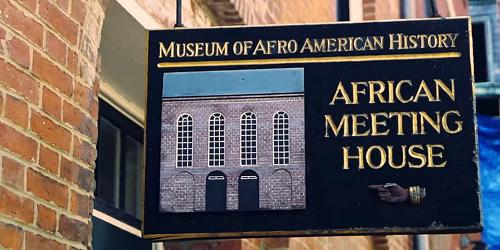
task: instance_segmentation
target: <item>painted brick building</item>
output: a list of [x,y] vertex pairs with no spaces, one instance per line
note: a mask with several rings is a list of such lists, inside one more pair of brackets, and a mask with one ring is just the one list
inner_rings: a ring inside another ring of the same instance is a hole
[[[285,93],[290,87],[285,83],[251,82],[259,79],[252,80],[252,74],[273,74],[268,70],[223,72],[225,79],[217,79],[218,89],[209,96],[183,97],[169,92],[170,86],[165,86],[162,110],[161,181],[160,210],[166,212],[178,212],[238,210],[299,209],[305,208],[304,100],[303,93]],[[265,89],[261,86],[268,84],[275,87],[268,87],[268,94],[252,95],[252,90],[234,90],[229,95],[222,93],[241,84],[258,85],[254,89]],[[199,85],[212,90],[216,84],[209,80]],[[235,74],[247,79],[243,82],[232,81]],[[286,70],[292,74],[302,77],[302,70]],[[270,75],[269,81],[280,81]],[[213,198],[220,203],[209,204]],[[281,93],[272,94],[273,90]],[[221,87],[225,82],[229,85]]]

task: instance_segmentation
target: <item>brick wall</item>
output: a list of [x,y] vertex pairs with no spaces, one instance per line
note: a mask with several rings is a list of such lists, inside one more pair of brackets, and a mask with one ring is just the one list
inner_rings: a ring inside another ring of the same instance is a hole
[[334,0],[310,0],[306,1],[300,0],[275,1],[267,0],[230,0],[234,5],[236,9],[240,14],[245,24],[250,25],[297,23],[318,23],[331,22],[335,21],[335,12],[336,14]]
[[97,0],[0,0],[0,212],[0,248],[25,249],[84,249],[90,246],[91,224],[90,218],[94,186],[94,175],[95,145],[97,137],[97,71],[98,59],[97,50],[100,38],[100,31],[104,14],[102,4]]
[[[238,209],[238,178],[242,171],[250,169],[256,172],[259,178],[259,201],[261,209],[299,209],[305,207],[305,190],[304,117],[303,96],[283,97],[268,97],[262,98],[255,97],[241,98],[228,98],[205,100],[165,100],[162,109],[162,121],[161,180],[161,207],[163,211],[173,212],[192,211],[205,211],[205,185],[207,176],[211,171],[219,170],[223,172],[227,179],[227,210],[233,210]],[[212,113],[222,113],[225,118],[225,163],[223,167],[208,167],[208,119]],[[242,114],[249,111],[255,113],[257,120],[257,164],[253,166],[242,166],[240,159],[240,118]],[[273,115],[278,111],[284,111],[288,113],[290,126],[290,164],[284,165],[273,165]],[[182,114],[190,114],[193,118],[193,167],[176,167],[176,162],[177,118]]]
[[[173,27],[175,23],[176,17],[176,1],[170,0],[135,0],[138,4],[160,23],[167,27]],[[203,0],[189,0],[191,1],[183,0],[183,24],[187,27],[204,27],[211,26],[216,24],[216,22],[211,15],[210,11],[208,11],[206,6],[202,4]]]
[[383,1],[371,0],[363,0],[363,20],[377,20],[392,19],[396,19],[400,18],[400,0],[387,0]]

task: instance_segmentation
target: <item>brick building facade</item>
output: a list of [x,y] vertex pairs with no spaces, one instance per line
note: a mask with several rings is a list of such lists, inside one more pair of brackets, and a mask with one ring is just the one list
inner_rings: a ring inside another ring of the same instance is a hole
[[[227,96],[223,97],[194,99],[165,98],[162,105],[162,115],[161,188],[161,210],[168,212],[206,211],[206,204],[210,182],[224,182],[227,187],[226,206],[227,210],[241,210],[239,199],[251,199],[258,198],[256,209],[305,209],[305,165],[304,142],[304,108],[303,95],[266,95],[264,96]],[[192,119],[192,164],[186,166],[179,163],[181,157],[175,148],[178,143],[179,120],[185,117]],[[208,138],[214,134],[210,129],[211,124],[210,119],[214,114],[221,115],[223,122],[220,126],[222,136],[219,147],[222,153],[214,159],[210,153],[214,154],[212,147],[218,147]],[[256,181],[255,189],[239,192],[241,184]],[[221,180],[208,176],[215,171],[222,171]],[[285,132],[278,136],[278,126],[282,126]],[[280,114],[287,118],[279,125]],[[244,125],[246,118],[253,124]],[[244,126],[248,126],[251,131],[246,132]],[[277,146],[284,148],[279,154]],[[250,127],[256,125],[255,133]],[[251,142],[254,134],[257,141]],[[279,136],[283,136],[282,141],[277,141]],[[221,160],[214,164],[211,160]],[[250,135],[250,140],[245,140]],[[243,146],[250,143],[249,147]]]

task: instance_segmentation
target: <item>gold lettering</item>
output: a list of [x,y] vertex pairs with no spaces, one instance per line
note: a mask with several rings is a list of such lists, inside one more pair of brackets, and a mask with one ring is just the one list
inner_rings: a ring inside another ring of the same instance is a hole
[[159,42],[159,57],[160,59],[167,56],[170,57],[174,57],[174,42],[171,42],[168,47],[169,48],[165,48],[164,44],[161,42]]
[[[342,83],[342,81],[339,81],[339,83],[337,87],[337,89],[332,100],[329,104],[330,105],[335,105],[335,101],[338,99],[339,100],[344,100],[345,104],[351,104],[351,101]],[[338,95],[340,94],[341,96]]]
[[364,150],[362,146],[357,146],[358,154],[357,156],[350,156],[349,153],[349,148],[351,147],[343,147],[343,168],[344,170],[348,170],[349,168],[349,159],[358,159],[358,169],[364,169],[364,159],[363,161]]
[[462,131],[462,127],[463,121],[455,121],[456,129],[452,130],[450,130],[448,123],[448,117],[450,114],[454,114],[459,117],[460,117],[460,113],[456,110],[452,110],[445,112],[442,117],[442,124],[443,128],[446,132],[451,134],[455,134],[461,131]]
[[420,162],[419,164],[415,164],[409,161],[409,167],[412,168],[421,168],[425,165],[427,161],[425,155],[422,153],[417,152],[415,149],[419,149],[423,151],[424,150],[422,145],[411,145],[409,148],[409,155],[414,158],[420,160]]
[[420,116],[421,133],[420,134],[424,135],[426,134],[425,129],[424,121],[431,125],[432,129],[433,127],[435,131],[440,134],[440,112],[438,111],[436,111],[436,119],[434,120],[426,113],[428,112],[419,112]]
[[[385,150],[380,146],[377,145],[369,147],[366,153],[366,161],[369,167],[373,169],[379,169],[385,164],[387,156],[386,155]],[[376,149],[379,151],[380,155],[380,162],[378,165],[374,165],[372,161],[371,154],[374,149]]]
[[403,117],[403,116],[407,116],[407,117],[411,118],[411,116],[409,112],[393,112],[389,113],[389,119],[396,115],[397,119],[397,123],[398,129],[397,135],[404,135]]
[[395,169],[399,169],[404,167],[406,164],[406,150],[407,146],[406,145],[402,145],[401,148],[401,153],[402,159],[401,164],[398,165],[394,163],[394,157],[393,146],[389,146],[391,145],[387,146],[388,150],[388,162],[390,167]]
[[448,33],[450,34],[446,34],[451,41],[451,45],[450,47],[454,48],[456,46],[456,42],[455,44],[457,38],[459,34],[457,33]]
[[442,80],[438,79],[434,79],[434,81],[436,85],[436,101],[441,101],[440,96],[440,90],[442,90],[449,96],[451,100],[455,101],[455,95],[454,80],[456,79],[450,79],[451,85],[451,90]]
[[443,163],[438,164],[434,162],[434,157],[443,158],[443,154],[442,152],[436,153],[434,151],[435,147],[437,149],[442,149],[444,152],[444,146],[440,144],[429,144],[431,145],[427,145],[427,153],[429,164],[428,162],[428,167],[435,167],[439,168],[447,166],[446,165],[447,161],[441,162]]
[[368,115],[366,114],[353,114],[352,116],[351,114],[352,122],[352,136],[368,136],[370,133],[370,129],[366,130],[365,132],[359,133],[358,130],[358,126],[363,127],[363,128],[366,127],[366,123],[367,122],[363,121],[362,122],[357,119],[361,118],[368,119]]
[[[369,103],[371,104],[375,103],[375,96],[377,96],[380,103],[386,103],[386,101],[382,94],[384,92],[385,88],[384,82],[380,81],[369,81]],[[375,85],[379,86],[377,90],[375,90]]]
[[349,115],[345,114],[346,115],[343,115],[341,120],[338,126],[335,124],[331,115],[324,115],[325,121],[325,138],[329,138],[329,128],[333,131],[334,135],[338,136],[341,129],[343,128],[343,136],[345,137],[349,136],[349,132],[348,121]]
[[378,129],[378,127],[379,125],[385,127],[387,126],[387,124],[386,120],[381,121],[377,121],[377,117],[381,116],[386,118],[387,119],[388,118],[388,114],[384,112],[380,112],[382,113],[371,113],[371,133],[372,131],[371,135],[374,136],[381,136],[388,135],[390,131],[390,129],[387,129],[387,130],[383,132],[379,132]]
[[416,94],[414,100],[413,98],[413,102],[418,102],[420,96],[421,97],[427,97],[427,99],[431,102],[435,101],[435,99],[427,85],[425,81],[426,80],[422,80]]
[[404,99],[401,93],[401,86],[406,83],[407,84],[411,86],[413,86],[412,85],[411,81],[407,80],[400,80],[396,85],[396,96],[398,100],[402,103],[407,103],[411,101],[413,97],[413,96],[408,99]]
[[367,85],[367,83],[365,82],[351,82],[353,95],[352,104],[359,104],[359,99],[358,97],[360,93],[362,94],[366,94],[366,93],[365,89],[359,90],[358,86],[361,85],[366,87]]

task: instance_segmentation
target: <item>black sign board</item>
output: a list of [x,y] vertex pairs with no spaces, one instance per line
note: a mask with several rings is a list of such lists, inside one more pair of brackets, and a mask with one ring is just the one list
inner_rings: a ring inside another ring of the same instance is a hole
[[156,239],[209,238],[308,235],[343,235],[389,233],[432,233],[475,232],[481,229],[478,175],[478,160],[473,83],[470,18],[452,18],[364,23],[161,30],[149,31],[145,184],[143,230],[144,237]]

